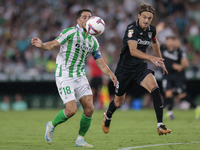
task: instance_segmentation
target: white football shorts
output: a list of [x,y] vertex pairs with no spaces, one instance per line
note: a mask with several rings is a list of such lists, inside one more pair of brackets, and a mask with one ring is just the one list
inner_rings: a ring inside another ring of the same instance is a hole
[[56,75],[56,83],[58,90],[60,96],[64,104],[70,101],[74,100],[78,103],[81,98],[86,95],[92,95],[92,91],[87,78],[85,77],[87,76],[73,77],[74,78],[66,77],[57,77]]

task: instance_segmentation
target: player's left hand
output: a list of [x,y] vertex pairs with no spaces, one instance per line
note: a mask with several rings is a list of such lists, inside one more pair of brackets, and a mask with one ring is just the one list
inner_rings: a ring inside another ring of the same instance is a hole
[[114,86],[116,86],[118,82],[117,79],[117,77],[112,73],[110,76],[110,78],[114,84]]
[[163,76],[165,73],[168,74],[168,72],[166,68],[164,63],[162,63],[161,66],[163,70]]

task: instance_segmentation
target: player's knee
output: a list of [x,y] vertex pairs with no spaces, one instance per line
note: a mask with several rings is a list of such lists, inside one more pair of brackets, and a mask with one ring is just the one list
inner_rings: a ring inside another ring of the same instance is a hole
[[65,113],[68,118],[69,118],[76,114],[77,110],[77,108],[72,108],[68,109],[65,109]]
[[85,108],[84,109],[84,114],[87,116],[92,116],[92,115],[94,111],[94,106],[92,104],[92,106]]
[[118,108],[121,107],[125,99],[125,94],[121,96],[119,96],[115,95],[114,101],[114,105]]
[[116,101],[114,102],[116,107],[118,108],[122,106],[123,102],[124,101]]

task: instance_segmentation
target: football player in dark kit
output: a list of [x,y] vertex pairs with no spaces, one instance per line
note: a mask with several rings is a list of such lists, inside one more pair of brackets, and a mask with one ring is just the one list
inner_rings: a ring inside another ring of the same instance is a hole
[[166,116],[169,116],[170,119],[174,119],[173,108],[173,100],[174,94],[177,94],[177,98],[181,101],[184,100],[188,100],[186,101],[190,102],[192,108],[195,108],[195,118],[198,119],[200,115],[200,107],[195,104],[187,93],[186,88],[186,84],[185,69],[188,65],[187,54],[180,49],[181,44],[180,40],[177,37],[173,36],[169,36],[171,37],[167,37],[165,45],[161,46],[161,51],[162,55],[165,60],[166,67],[169,73],[164,75],[163,74],[162,85],[165,95],[164,106],[168,107],[168,111]]
[[[104,118],[102,124],[102,129],[104,133],[109,133],[110,123],[113,114],[124,102],[127,89],[131,88],[134,82],[145,88],[151,95],[153,99],[153,103],[156,114],[157,120],[157,130],[159,135],[171,133],[171,130],[166,128],[163,122],[163,104],[161,99],[160,90],[158,86],[157,82],[154,76],[154,71],[149,69],[145,60],[149,60],[150,61],[157,66],[162,67],[163,71],[163,74],[168,73],[164,64],[164,60],[161,56],[159,44],[156,38],[156,30],[154,26],[150,25],[154,16],[154,8],[150,5],[146,3],[143,3],[138,6],[139,9],[138,20],[128,25],[124,35],[123,44],[121,51],[120,58],[116,69],[115,74],[118,80],[118,85],[115,86],[115,96],[114,100],[110,102],[108,109],[104,114]],[[157,56],[157,57],[146,54],[146,50],[150,42],[152,46]]]

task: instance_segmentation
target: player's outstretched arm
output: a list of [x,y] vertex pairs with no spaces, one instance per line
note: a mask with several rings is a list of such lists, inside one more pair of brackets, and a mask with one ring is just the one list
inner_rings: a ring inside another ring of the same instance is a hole
[[103,59],[104,58],[99,58],[95,60],[96,63],[99,69],[105,74],[110,77],[110,78],[114,84],[115,87],[117,84],[117,78],[116,77],[106,64]]
[[45,50],[50,50],[60,45],[60,43],[56,40],[51,41],[49,42],[43,43],[39,38],[35,37],[34,36],[31,40],[31,44],[36,47],[41,48]]
[[162,62],[163,64],[164,59],[159,57],[155,57],[144,53],[137,49],[137,41],[130,40],[129,42],[128,40],[128,44],[130,51],[131,56],[132,56],[142,59],[149,60],[157,66],[161,66]]

